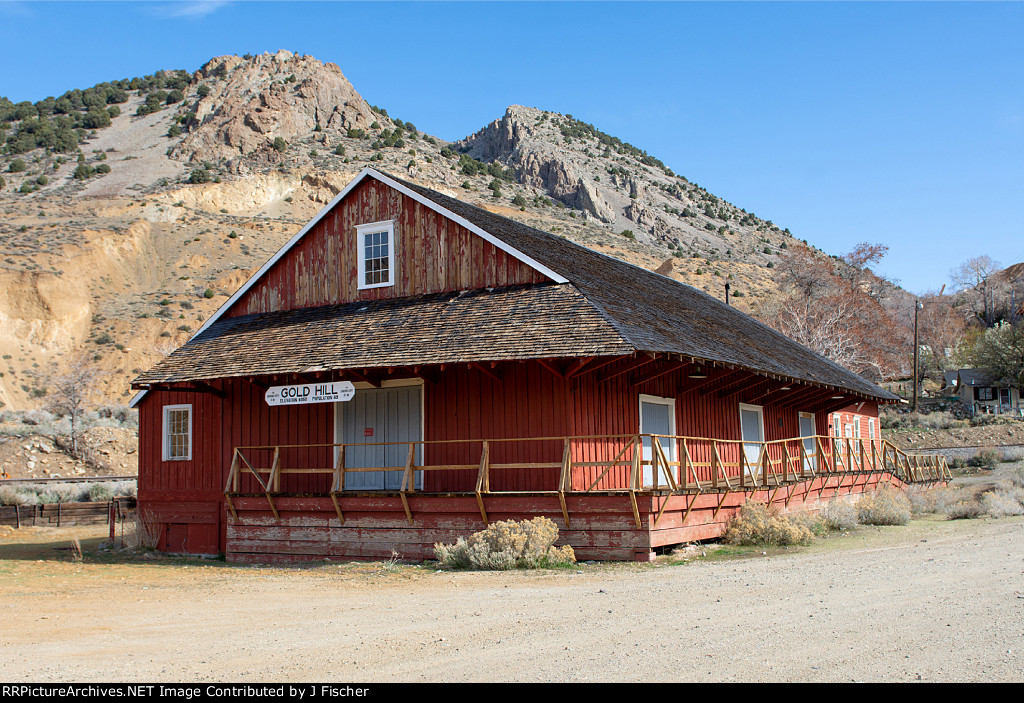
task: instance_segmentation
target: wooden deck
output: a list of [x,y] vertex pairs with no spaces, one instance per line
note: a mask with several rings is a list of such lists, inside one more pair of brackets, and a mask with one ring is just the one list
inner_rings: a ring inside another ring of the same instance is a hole
[[[479,464],[416,465],[415,459],[429,442],[405,443],[407,460],[402,467],[345,468],[345,445],[336,445],[338,458],[332,467],[294,467],[282,459],[292,450],[310,447],[237,447],[225,487],[227,559],[236,562],[301,562],[327,559],[431,559],[435,542],[452,542],[497,521],[547,516],[560,527],[559,544],[571,544],[580,560],[647,560],[655,548],[721,536],[730,517],[749,499],[773,504],[787,511],[817,511],[835,495],[864,493],[883,483],[897,484],[946,482],[951,476],[942,456],[906,454],[888,442],[827,437],[799,438],[755,444],[705,438],[632,435],[609,437],[530,438],[536,442],[562,441],[562,462],[490,462],[493,446],[509,440],[474,440],[480,447]],[[558,481],[547,491],[490,490],[492,475],[503,470],[530,468],[546,470],[558,468]],[[476,479],[471,491],[438,493],[413,489],[415,471],[474,471]],[[404,471],[401,491],[357,492],[345,489],[345,476],[355,471]],[[321,493],[287,493],[288,475],[317,472],[330,478],[330,488]],[[255,466],[250,458],[261,454],[271,457],[270,466]],[[609,457],[602,461],[580,447],[596,447]],[[759,449],[757,460],[747,460],[753,449]]]

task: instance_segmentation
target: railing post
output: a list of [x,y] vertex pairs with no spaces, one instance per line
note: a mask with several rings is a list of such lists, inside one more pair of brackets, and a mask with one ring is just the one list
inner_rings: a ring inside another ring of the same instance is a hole
[[240,451],[236,447],[232,467],[233,480],[232,485],[232,492],[240,492]]
[[563,455],[558,495],[566,529],[569,528],[569,519],[565,497],[565,492],[571,489],[571,443],[569,438],[564,438],[564,444]]
[[[651,448],[651,460],[652,486],[655,491],[659,488],[659,472],[660,454],[657,449],[660,448],[660,437],[652,435],[650,436]],[[667,470],[667,466],[663,468]],[[657,443],[658,447],[655,446]]]
[[486,527],[489,523],[482,497],[482,493],[489,490],[489,445],[487,440],[483,440],[480,464],[476,488],[476,497],[481,516]]
[[680,470],[679,483],[681,491],[687,491],[689,484],[689,476],[690,458],[686,439],[684,437],[681,442],[682,450],[679,455],[680,459]]
[[275,447],[274,452],[271,469],[271,474],[267,481],[272,492],[280,492],[280,470],[281,466],[280,451],[280,447]]
[[634,454],[631,469],[631,490],[637,490],[643,487],[641,485],[642,479],[641,475],[642,447],[642,440],[639,435],[634,438]]

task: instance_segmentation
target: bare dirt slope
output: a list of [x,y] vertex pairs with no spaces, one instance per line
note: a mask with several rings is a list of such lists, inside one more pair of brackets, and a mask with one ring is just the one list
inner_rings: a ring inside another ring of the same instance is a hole
[[270,681],[299,680],[420,681],[1019,681],[1024,663],[1024,518],[979,521],[919,521],[906,528],[864,528],[806,549],[744,559],[696,561],[685,566],[585,565],[566,571],[497,573],[448,573],[424,567],[340,564],[305,569],[239,568],[217,563],[158,559],[77,564],[53,546],[66,546],[69,533],[36,528],[0,535],[0,609],[4,622],[0,646],[7,681]]

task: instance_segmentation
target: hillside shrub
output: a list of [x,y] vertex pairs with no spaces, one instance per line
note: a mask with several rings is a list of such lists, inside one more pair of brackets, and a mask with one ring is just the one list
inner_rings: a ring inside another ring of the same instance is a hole
[[281,152],[286,151],[287,147],[287,143],[284,139],[280,137],[276,137],[273,143],[273,147],[276,151]]
[[967,460],[968,466],[989,469],[993,469],[1000,462],[1001,458],[999,452],[992,448],[982,448],[975,455]]
[[1006,490],[999,490],[983,493],[981,504],[985,513],[993,517],[1002,517],[1015,516],[1024,514],[1024,490],[1017,488]]
[[859,522],[866,525],[905,525],[909,523],[911,515],[911,504],[909,499],[900,491],[886,484],[872,493],[863,495],[858,502],[857,506]]
[[9,173],[15,173],[24,172],[27,168],[27,164],[21,159],[15,159],[10,162],[8,169]]
[[543,568],[575,563],[575,556],[571,546],[553,547],[558,537],[558,528],[549,518],[537,517],[527,521],[504,521],[495,523],[467,538],[460,537],[454,545],[434,544],[435,557],[442,565],[462,569],[489,570],[505,570],[521,568]]
[[852,529],[858,525],[858,512],[857,507],[835,495],[821,512],[820,516],[826,527],[830,530],[837,531],[848,530]]
[[777,507],[758,502],[748,501],[741,506],[739,513],[730,519],[723,540],[730,544],[753,546],[779,546],[808,544],[813,540],[814,532],[800,520],[795,520],[790,516],[782,515]]
[[976,499],[973,495],[968,494],[964,498],[953,503],[946,508],[946,513],[950,519],[972,519],[980,517],[986,512],[980,501]]

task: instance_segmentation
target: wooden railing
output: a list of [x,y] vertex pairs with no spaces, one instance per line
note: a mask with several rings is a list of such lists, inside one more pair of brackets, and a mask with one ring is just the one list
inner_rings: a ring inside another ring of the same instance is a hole
[[[814,478],[886,472],[905,482],[941,481],[953,478],[943,456],[905,453],[887,440],[815,436],[760,442],[648,434],[425,441],[377,443],[255,446],[235,448],[224,491],[230,511],[238,519],[231,497],[241,493],[243,477],[250,475],[259,489],[245,493],[264,493],[275,517],[280,517],[273,496],[282,494],[282,476],[329,474],[329,493],[340,521],[345,520],[338,498],[357,492],[346,485],[346,478],[353,473],[402,471],[399,493],[410,525],[413,521],[408,496],[422,492],[416,488],[416,476],[438,471],[475,471],[474,493],[483,519],[488,522],[483,496],[499,494],[558,495],[567,526],[566,494],[629,493],[638,525],[640,520],[636,499],[637,493],[702,493],[708,491],[727,493],[759,489],[771,489]],[[547,471],[545,489],[492,490],[492,477],[507,471]],[[371,446],[406,457],[401,465],[362,467],[346,466],[346,455],[357,448],[363,452]],[[309,462],[310,454],[335,455],[331,466],[285,466],[284,455],[295,455]],[[524,452],[524,446],[534,444],[530,454],[543,456],[550,461],[495,461],[495,453]],[[433,453],[480,457],[478,461],[426,464],[419,458]]]

